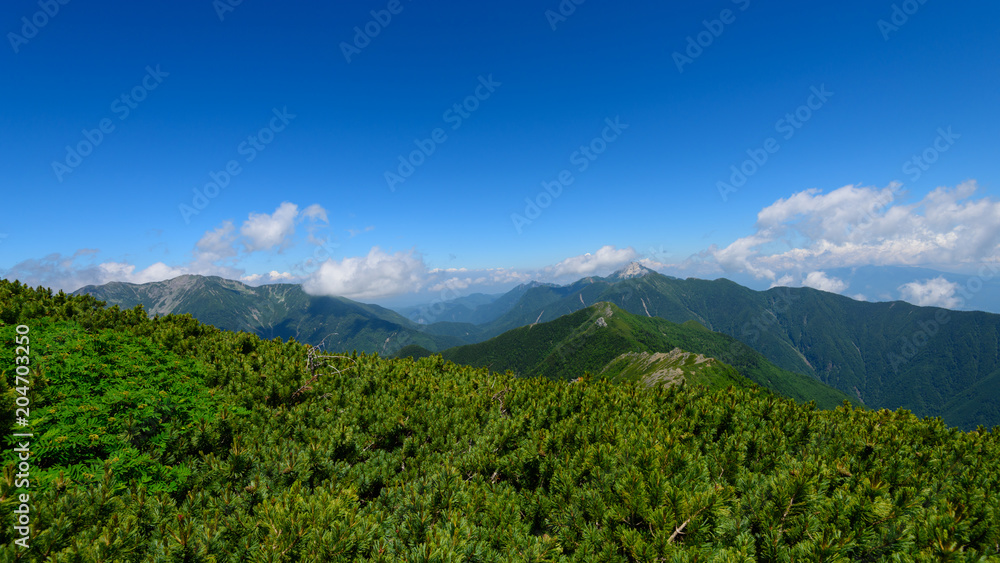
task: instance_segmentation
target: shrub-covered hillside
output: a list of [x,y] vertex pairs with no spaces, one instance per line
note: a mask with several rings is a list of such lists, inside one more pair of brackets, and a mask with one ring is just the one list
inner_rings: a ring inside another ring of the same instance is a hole
[[[843,408],[825,412],[754,388],[713,390],[688,386],[649,389],[588,378],[576,384],[494,373],[444,362],[440,356],[391,360],[350,353],[338,358],[298,344],[215,330],[182,315],[150,319],[140,310],[103,309],[101,302],[0,281],[0,416],[5,434],[0,509],[9,520],[21,494],[31,492],[31,548],[17,547],[13,525],[0,528],[0,560],[72,562],[381,561],[992,561],[1000,557],[1000,443],[998,430],[962,432],[907,413]],[[30,426],[16,427],[15,340],[19,324],[30,328]],[[13,431],[34,433],[30,491],[17,487]]]
[[781,369],[748,346],[729,336],[711,331],[694,321],[678,324],[659,318],[642,317],[628,313],[611,303],[599,303],[545,323],[517,328],[481,343],[447,349],[441,353],[442,357],[457,363],[503,371],[510,370],[522,375],[571,380],[585,372],[604,373],[613,378],[624,369],[619,359],[623,354],[631,352],[667,353],[676,348],[710,357],[729,366],[721,370],[702,365],[688,371],[687,378],[711,387],[742,386],[745,378],[784,396],[803,402],[814,401],[822,408],[833,408],[850,399],[844,394],[809,376]]

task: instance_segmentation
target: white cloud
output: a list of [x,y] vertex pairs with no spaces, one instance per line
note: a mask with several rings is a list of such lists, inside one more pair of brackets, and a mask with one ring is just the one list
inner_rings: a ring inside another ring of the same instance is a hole
[[327,212],[323,207],[318,204],[313,204],[302,210],[302,217],[317,221],[321,221],[325,223],[329,223]]
[[533,280],[533,275],[528,273],[504,268],[486,270],[489,282],[495,284],[524,283]]
[[244,243],[248,251],[268,250],[276,247],[280,250],[284,250],[292,245],[295,228],[295,220],[298,214],[298,206],[288,202],[283,202],[272,215],[264,214],[250,213],[249,217],[243,224],[240,231],[244,238]]
[[349,234],[350,238],[354,238],[360,234],[374,230],[374,226],[368,226],[361,230],[355,229],[347,229]]
[[4,277],[11,280],[16,279],[33,286],[40,285],[54,289],[71,292],[88,285],[100,285],[114,281],[139,284],[170,279],[189,272],[185,268],[172,267],[162,262],[158,262],[138,271],[135,265],[111,261],[96,264],[82,265],[77,263],[78,258],[86,255],[79,253],[67,258],[57,254],[48,256],[40,260],[25,260],[4,273]]
[[961,305],[961,298],[954,295],[960,285],[949,281],[942,276],[936,278],[911,282],[898,287],[904,300],[918,306],[934,306],[946,308],[955,308]]
[[249,285],[282,282],[296,281],[296,276],[287,272],[280,272],[273,270],[267,274],[254,274],[241,276],[239,280]]
[[840,293],[848,288],[848,284],[837,278],[827,276],[826,272],[818,271],[814,271],[809,273],[803,281],[803,286],[812,288],[823,291],[834,293]]
[[330,259],[325,262],[304,282],[303,286],[306,292],[315,295],[341,296],[352,299],[367,299],[392,296],[419,290],[422,286],[426,272],[423,260],[411,251],[407,253],[399,252],[391,255],[384,252],[378,247],[373,247],[366,257],[346,258],[340,261]]
[[785,275],[770,284],[770,288],[779,287],[795,287],[794,277],[790,275]]
[[207,231],[200,240],[196,243],[196,247],[202,258],[211,261],[218,260],[224,258],[235,256],[237,252],[233,245],[236,239],[235,232],[235,227],[231,221],[226,221],[218,228],[211,231]]
[[867,265],[917,265],[958,268],[979,264],[1000,254],[1000,202],[987,196],[973,199],[977,189],[976,181],[968,181],[952,189],[939,187],[914,204],[902,204],[895,200],[901,192],[899,183],[881,189],[848,185],[825,194],[814,188],[779,200],[759,212],[754,234],[738,239],[723,249],[713,247],[706,252],[724,272],[743,271],[761,279],[775,280],[781,274],[792,272],[804,273],[828,268]]
[[[446,289],[455,291],[456,290],[462,290],[467,289],[475,282],[470,278],[451,278],[442,282],[431,285],[428,289],[435,292],[442,291]],[[485,278],[479,278],[476,283],[483,283],[479,280],[485,280]]]
[[268,274],[271,281],[287,281],[294,280],[295,276],[288,272],[280,272],[273,270]]
[[143,283],[167,280],[182,275],[191,274],[257,281],[292,281],[296,279],[291,273],[274,271],[259,278],[244,275],[244,270],[236,267],[241,256],[237,246],[241,242],[250,252],[277,248],[280,252],[292,245],[295,223],[307,221],[311,237],[314,229],[322,228],[317,222],[327,222],[327,211],[315,203],[299,213],[297,205],[285,201],[271,215],[250,213],[237,235],[233,221],[225,221],[216,228],[205,232],[195,244],[191,257],[187,262],[174,265],[158,262],[141,269],[134,264],[116,260],[97,261],[98,249],[82,249],[70,256],[53,254],[40,259],[25,260],[2,272],[5,278],[20,280],[33,286],[41,285],[52,288],[73,291],[87,285],[99,285],[115,281]]
[[709,251],[724,271],[744,271],[758,278],[776,279],[776,275],[773,270],[756,265],[760,253],[757,249],[762,245],[771,241],[763,236],[753,235],[736,240],[727,247],[723,249],[714,248]]
[[98,265],[102,280],[98,283],[106,283],[112,281],[119,281],[140,284],[171,279],[187,273],[185,269],[171,267],[161,262],[155,263],[137,272],[135,265],[115,262],[106,262]]
[[617,249],[613,246],[607,245],[602,247],[594,254],[588,253],[563,260],[550,269],[554,270],[554,276],[559,277],[567,275],[584,276],[592,275],[596,272],[621,266],[637,258],[638,254],[633,248]]
[[780,230],[788,227],[812,240],[825,240],[841,243],[851,240],[851,234],[861,225],[874,218],[876,214],[894,199],[894,193],[900,186],[895,185],[879,190],[848,185],[824,195],[816,188],[797,193],[786,199],[780,199],[758,213],[757,228],[765,231]]

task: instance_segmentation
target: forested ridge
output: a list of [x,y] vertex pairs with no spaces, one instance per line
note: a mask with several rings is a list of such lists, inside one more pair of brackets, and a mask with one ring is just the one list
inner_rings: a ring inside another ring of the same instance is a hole
[[[222,329],[251,332],[265,339],[278,337],[315,345],[325,343],[328,348],[376,352],[383,356],[423,354],[415,345],[460,363],[485,367],[496,359],[520,374],[573,378],[601,354],[577,354],[533,371],[518,351],[482,362],[490,340],[506,340],[515,329],[552,322],[565,323],[564,317],[606,301],[637,317],[635,324],[643,324],[639,340],[656,339],[655,317],[680,324],[692,322],[741,342],[739,349],[751,349],[762,356],[751,363],[772,363],[786,374],[752,380],[786,396],[816,400],[820,406],[838,405],[845,399],[875,408],[906,408],[920,416],[941,416],[948,424],[968,430],[1000,424],[1000,314],[914,306],[904,302],[865,302],[809,288],[778,287],[758,292],[728,280],[676,279],[635,264],[606,278],[587,277],[565,286],[535,283],[521,285],[490,302],[488,296],[405,309],[410,319],[384,308],[337,297],[308,296],[297,284],[274,284],[255,287],[217,277],[188,276],[140,285],[116,282],[82,288],[74,294],[88,293],[101,300],[127,309],[142,303],[148,312],[185,314]],[[518,343],[518,348],[538,350],[546,347],[533,334]],[[725,349],[706,354],[746,371]],[[430,313],[441,313],[431,325],[412,322]],[[453,347],[474,345],[453,358]]]
[[488,366],[497,371],[511,370],[521,375],[566,380],[574,379],[587,371],[607,374],[615,381],[617,373],[605,369],[615,359],[627,352],[668,352],[677,347],[688,352],[700,353],[726,363],[737,371],[736,377],[723,373],[702,373],[695,379],[710,387],[742,386],[745,378],[781,395],[805,402],[813,399],[820,408],[833,408],[848,400],[848,396],[808,376],[781,369],[746,345],[728,336],[711,331],[694,321],[678,324],[658,318],[646,318],[633,315],[610,303],[599,303],[548,322],[515,329],[482,343],[447,349],[441,352],[443,358],[462,364],[479,367]]
[[[525,290],[517,306],[479,331],[488,338],[530,323],[552,321],[598,302],[610,302],[639,317],[658,317],[678,323],[695,321],[708,328],[740,340],[783,369],[810,376],[873,408],[906,408],[921,415],[940,416],[950,424],[967,430],[1000,424],[1000,315],[974,311],[954,311],[933,307],[918,307],[905,302],[865,302],[810,288],[775,287],[765,291],[755,291],[728,280],[678,279],[647,270],[645,274],[623,280],[616,276],[608,278],[586,278],[566,286],[535,286]],[[456,334],[455,326],[443,334]],[[438,330],[434,324],[424,330]]]
[[185,315],[149,318],[142,309],[107,309],[97,300],[0,280],[0,417],[5,433],[0,508],[8,522],[24,489],[15,488],[15,338],[19,324],[31,328],[32,532],[28,551],[15,545],[12,525],[0,529],[0,560],[75,562],[350,561],[1000,561],[1000,429],[965,432],[905,411],[873,411],[843,406],[830,411],[778,397],[755,386],[711,390],[688,385],[649,389],[590,376],[574,384],[455,365],[436,355],[414,360],[311,348],[295,342],[217,330]]

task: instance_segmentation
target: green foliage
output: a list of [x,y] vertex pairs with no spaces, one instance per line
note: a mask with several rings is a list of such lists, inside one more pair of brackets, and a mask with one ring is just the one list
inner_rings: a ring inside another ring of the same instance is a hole
[[[151,313],[186,313],[225,330],[246,331],[268,339],[278,337],[340,350],[356,350],[390,356],[409,344],[433,351],[484,341],[520,327],[552,321],[598,302],[610,302],[639,317],[658,317],[677,323],[697,323],[743,342],[783,371],[780,376],[751,378],[780,394],[829,406],[839,404],[845,398],[872,408],[906,408],[922,416],[942,416],[948,423],[965,429],[1000,424],[1000,315],[912,306],[906,303],[867,303],[807,288],[774,288],[760,293],[726,280],[677,279],[647,271],[644,275],[631,278],[586,278],[566,286],[527,283],[492,301],[484,296],[437,304],[429,310],[439,322],[421,326],[393,311],[340,298],[308,296],[298,285],[280,284],[253,287],[215,277],[183,276],[171,281],[140,285],[117,283],[81,289],[127,309],[141,303]],[[764,367],[754,355],[741,354],[748,365],[735,365],[740,358],[727,359],[708,353],[743,372]],[[567,375],[579,371],[583,363],[570,363],[559,368]],[[407,309],[412,313],[422,313],[422,307]],[[0,317],[17,313],[0,310]]]
[[[31,427],[21,429],[39,436],[34,451],[40,461],[34,472],[42,487],[63,473],[75,480],[85,481],[100,473],[104,460],[111,460],[111,467],[123,482],[150,483],[150,491],[175,490],[184,470],[165,466],[162,462],[165,452],[178,446],[181,431],[218,414],[219,405],[204,382],[206,374],[202,365],[160,348],[150,339],[111,329],[88,331],[75,322],[40,318],[30,323],[31,350],[36,360],[33,367]],[[15,326],[7,325],[0,328],[0,365],[13,365]]]
[[[839,408],[825,411],[778,397],[757,387],[643,386],[588,377],[575,384],[541,378],[522,378],[445,362],[440,356],[387,360],[374,355],[322,356],[304,345],[215,330],[185,316],[154,319],[0,281],[0,311],[18,310],[0,329],[5,348],[11,324],[26,322],[38,336],[32,378],[39,381],[37,433],[59,426],[85,433],[85,423],[58,417],[85,388],[103,392],[93,405],[108,410],[126,400],[115,370],[158,412],[157,388],[174,394],[175,418],[199,418],[194,424],[172,425],[162,443],[153,434],[141,444],[150,461],[172,469],[173,488],[129,478],[113,456],[118,446],[140,449],[134,436],[88,452],[101,471],[86,479],[51,477],[33,494],[32,547],[25,553],[15,546],[12,526],[0,527],[0,560],[75,562],[578,561],[987,561],[999,559],[1000,431],[959,432],[936,419],[918,419],[910,413]],[[9,515],[14,508],[13,459],[6,447],[0,488],[0,510]],[[48,451],[36,454],[52,473],[61,468]],[[6,363],[2,369],[7,395],[12,377]],[[101,369],[102,377],[91,377],[84,369]],[[134,404],[133,415],[150,412]]]
[[400,358],[408,357],[414,359],[420,359],[420,358],[432,356],[434,352],[415,344],[411,344],[400,349],[395,355],[395,357]]
[[[677,279],[655,273],[627,280],[588,278],[567,286],[538,285],[517,292],[518,302],[492,321],[468,331],[482,341],[531,323],[552,321],[598,302],[610,302],[639,317],[657,317],[677,323],[695,322],[744,342],[782,370],[802,374],[840,391],[854,402],[873,408],[906,408],[922,416],[941,416],[950,424],[966,429],[1000,424],[1000,315],[967,311],[949,311],[932,307],[917,307],[904,302],[870,303],[808,288],[774,288],[759,293],[728,280]],[[823,387],[802,379],[798,384],[774,391],[790,396],[820,392]],[[732,361],[707,353],[739,368]],[[425,330],[437,331],[435,324]]]
[[[847,400],[847,396],[810,377],[778,368],[748,346],[722,334],[713,332],[692,320],[681,325],[662,319],[633,315],[609,303],[601,303],[548,322],[512,330],[488,341],[446,350],[442,354],[445,359],[459,363],[501,371],[511,370],[526,377],[542,376],[554,379],[572,379],[586,372],[606,374],[613,379],[628,368],[616,360],[625,352],[667,353],[675,348],[713,358],[739,372],[735,375],[721,366],[702,364],[688,370],[688,380],[714,388],[746,384],[745,378],[775,392],[802,402],[814,401],[823,408],[832,408]],[[644,374],[625,374],[624,379],[641,379]]]

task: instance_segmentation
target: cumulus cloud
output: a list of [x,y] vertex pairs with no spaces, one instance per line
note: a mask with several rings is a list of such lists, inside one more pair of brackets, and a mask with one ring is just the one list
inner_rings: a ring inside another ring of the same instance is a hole
[[82,249],[70,256],[51,254],[41,259],[31,259],[20,262],[2,273],[2,277],[11,280],[18,280],[31,286],[43,286],[58,290],[71,292],[89,285],[100,285],[114,281],[133,283],[139,284],[169,279],[191,272],[189,268],[170,266],[162,262],[157,262],[141,269],[132,264],[122,262],[110,261],[98,263],[81,263],[81,260],[94,257],[96,249]]
[[760,279],[777,280],[779,273],[815,271],[826,268],[865,265],[930,265],[958,268],[996,259],[1000,252],[1000,202],[988,197],[975,198],[978,187],[975,181],[968,181],[954,188],[939,187],[915,203],[905,204],[896,201],[902,192],[900,184],[894,183],[883,189],[848,185],[825,194],[814,188],[779,200],[759,212],[754,234],[738,239],[723,249],[712,247],[707,253],[724,272],[744,271]]
[[136,266],[131,264],[111,262],[107,262],[98,265],[102,279],[112,281],[122,281],[140,284],[171,279],[187,273],[185,269],[168,266],[162,262],[155,263],[136,272]]
[[753,235],[736,240],[727,247],[722,249],[712,249],[711,253],[718,264],[724,271],[730,272],[735,271],[739,272],[744,271],[758,278],[775,279],[776,275],[774,271],[765,267],[758,266],[759,252],[758,248],[771,240],[765,236]]
[[955,295],[959,284],[946,280],[942,275],[937,278],[911,282],[903,285],[898,288],[904,300],[918,306],[933,306],[947,308],[955,308],[961,305],[961,298]]
[[[450,290],[454,291],[468,289],[475,282],[470,278],[456,278],[452,277],[442,282],[431,285],[428,290],[438,292],[436,291]],[[487,278],[478,278],[478,283],[482,283]]]
[[418,290],[422,287],[427,271],[422,259],[413,252],[389,254],[374,246],[367,256],[346,258],[340,261],[330,259],[323,263],[303,284],[304,291],[313,295],[341,296],[352,299],[366,299],[393,296]]
[[273,270],[267,274],[254,274],[241,276],[239,280],[249,285],[256,285],[268,283],[285,282],[292,282],[296,281],[296,276],[288,272],[280,272]]
[[351,239],[363,233],[368,232],[374,230],[374,226],[368,226],[363,229],[347,229],[347,230]]
[[327,212],[323,207],[318,204],[313,204],[302,210],[302,217],[316,221],[321,221],[324,223],[329,223]]
[[794,287],[794,280],[793,276],[789,275],[785,275],[773,282],[770,287]]
[[196,248],[203,258],[212,261],[218,260],[236,255],[237,251],[234,245],[236,238],[234,224],[230,221],[225,221],[221,226],[216,229],[206,232],[203,236],[196,244]]
[[295,220],[298,214],[298,206],[288,202],[283,202],[272,214],[260,213],[251,213],[240,229],[240,233],[244,238],[244,243],[248,251],[268,250],[276,247],[281,251],[291,246],[295,230]]
[[617,249],[611,245],[602,246],[596,253],[589,253],[568,258],[560,262],[551,268],[555,276],[559,277],[567,275],[588,276],[602,270],[613,269],[637,258],[638,254],[633,248]]
[[488,270],[489,282],[496,284],[503,284],[515,282],[518,283],[524,283],[530,281],[534,278],[531,274],[511,269],[500,268],[496,269]]
[[848,284],[837,278],[827,276],[826,272],[818,271],[814,271],[809,273],[803,281],[803,286],[809,287],[823,291],[834,293],[840,293],[848,288]]
[[[327,211],[316,203],[300,212],[295,204],[284,202],[271,215],[251,213],[237,234],[233,221],[225,221],[216,228],[206,231],[195,244],[189,260],[175,265],[157,262],[142,268],[130,263],[118,260],[98,261],[99,250],[82,248],[71,256],[52,254],[41,259],[25,260],[0,273],[6,278],[72,292],[86,285],[99,285],[115,281],[142,283],[161,281],[187,274],[224,277],[230,279],[241,279],[246,271],[236,267],[241,256],[240,245],[250,252],[273,249],[283,250],[292,246],[295,224],[306,222],[312,238],[313,231],[327,221]],[[273,271],[252,279],[275,282],[296,280],[291,273]]]

